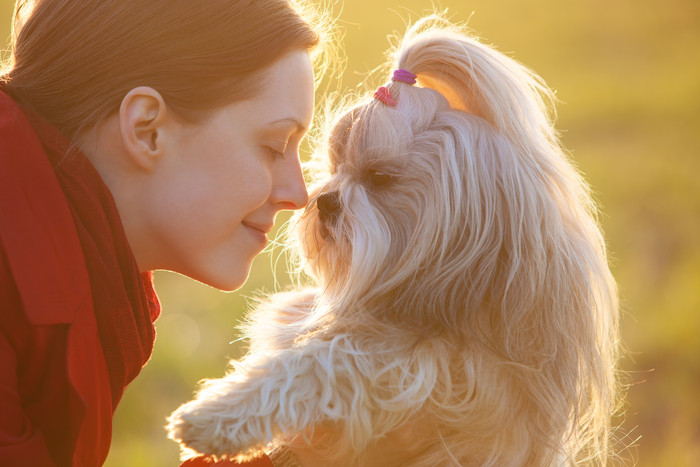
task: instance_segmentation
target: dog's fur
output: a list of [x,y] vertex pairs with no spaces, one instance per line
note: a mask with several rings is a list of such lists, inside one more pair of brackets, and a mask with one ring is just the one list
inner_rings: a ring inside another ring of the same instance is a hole
[[[587,461],[605,465],[615,391],[615,366],[617,358],[617,301],[596,214],[587,186],[561,149],[548,112],[552,94],[533,72],[439,18],[431,16],[411,28],[396,52],[395,66],[418,74],[419,86],[398,82],[386,84],[399,105],[395,108],[367,98],[335,120],[324,151],[327,171],[312,188],[310,204],[296,221],[296,246],[318,288],[277,294],[255,311],[246,332],[252,347],[224,378],[205,382],[196,399],[180,407],[170,418],[170,436],[192,451],[223,457],[247,458],[315,427],[324,427],[324,442],[341,460],[333,465],[361,465],[363,453],[386,434],[419,419],[425,451],[404,465],[525,465],[540,466]],[[319,213],[318,196],[337,191],[339,210]]]

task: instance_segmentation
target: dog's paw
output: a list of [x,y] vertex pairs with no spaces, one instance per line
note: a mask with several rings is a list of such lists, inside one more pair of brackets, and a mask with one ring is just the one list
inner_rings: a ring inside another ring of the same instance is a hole
[[319,381],[325,378],[325,370],[317,364],[317,359],[301,352],[281,352],[273,358],[269,356],[250,356],[241,362],[232,361],[232,371],[225,377],[204,382],[195,399],[181,406],[169,417],[168,435],[184,447],[202,454],[218,456],[238,456],[259,451],[281,434],[294,434],[324,418],[317,402]]
[[228,417],[223,417],[219,414],[213,412],[196,400],[179,407],[169,418],[167,428],[170,438],[176,441],[186,448],[201,454],[218,456],[229,455],[235,455],[243,451],[247,451],[256,442],[249,437],[239,436],[243,434],[241,428],[242,422]]
[[169,437],[179,443],[184,447],[195,451],[200,454],[213,454],[211,447],[211,439],[214,434],[211,424],[204,420],[197,413],[196,409],[192,410],[192,404],[188,403],[177,409],[168,419],[168,424],[166,427]]

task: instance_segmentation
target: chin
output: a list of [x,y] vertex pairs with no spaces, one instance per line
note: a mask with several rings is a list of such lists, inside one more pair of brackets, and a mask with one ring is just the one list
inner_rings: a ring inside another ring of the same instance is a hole
[[200,281],[212,287],[224,292],[232,292],[237,290],[241,288],[245,284],[247,277],[243,279],[219,281],[210,280],[208,281]]
[[192,271],[183,274],[197,281],[222,291],[227,292],[235,291],[244,285],[248,278],[250,273],[251,263],[249,262],[244,265],[233,267],[230,264],[226,265],[217,265],[217,267],[202,267]]
[[[436,33],[412,45],[425,48],[432,41],[460,41],[456,50],[470,53],[468,73],[488,77],[482,90],[478,80],[469,80],[471,100],[456,108],[437,90],[398,83],[387,84],[398,104],[395,109],[376,100],[363,100],[333,121],[325,149],[317,156],[324,169],[316,177],[307,209],[295,217],[289,248],[297,255],[310,280],[310,286],[269,296],[254,309],[243,329],[251,348],[243,358],[233,361],[226,377],[205,381],[194,400],[181,406],[169,419],[169,436],[182,445],[185,458],[195,452],[218,458],[250,459],[293,438],[312,440],[314,427],[324,427],[323,448],[335,454],[343,465],[361,465],[374,444],[400,429],[410,444],[425,443],[421,453],[403,465],[559,465],[605,455],[600,447],[609,433],[609,417],[615,401],[616,292],[588,188],[556,143],[533,79],[518,64],[471,39]],[[231,289],[233,281],[218,287]]]

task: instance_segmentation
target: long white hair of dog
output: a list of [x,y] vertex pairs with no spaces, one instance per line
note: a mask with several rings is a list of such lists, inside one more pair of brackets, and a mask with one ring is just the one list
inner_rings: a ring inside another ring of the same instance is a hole
[[[205,383],[196,400],[182,407],[171,417],[170,435],[201,453],[255,455],[269,442],[332,422],[336,435],[323,438],[329,452],[341,453],[350,465],[361,465],[363,449],[393,430],[419,419],[426,449],[406,465],[544,465],[587,462],[605,465],[610,451],[611,415],[617,406],[618,314],[616,286],[608,267],[606,249],[588,187],[561,147],[550,114],[554,97],[541,79],[527,68],[435,15],[413,25],[394,53],[394,66],[417,74],[418,86],[396,81],[385,84],[398,104],[395,108],[373,99],[364,99],[332,121],[326,145],[316,156],[320,166],[307,209],[296,219],[293,244],[317,290],[281,293],[256,310],[246,331],[252,348],[227,377]],[[332,213],[319,210],[318,198],[332,192],[335,198]],[[199,435],[188,434],[184,425],[201,426]],[[240,429],[251,434],[241,442]]]

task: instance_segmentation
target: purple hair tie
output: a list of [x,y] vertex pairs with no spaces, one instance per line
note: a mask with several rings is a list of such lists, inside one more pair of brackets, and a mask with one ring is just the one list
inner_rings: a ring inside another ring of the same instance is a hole
[[402,69],[396,69],[393,74],[392,81],[397,81],[407,83],[412,85],[416,83],[416,75],[406,70]]

